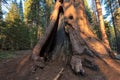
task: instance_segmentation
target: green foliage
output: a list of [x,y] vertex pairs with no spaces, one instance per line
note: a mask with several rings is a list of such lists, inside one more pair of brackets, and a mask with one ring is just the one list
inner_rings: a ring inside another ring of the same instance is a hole
[[29,38],[30,44],[30,48],[34,48],[32,47],[36,44],[37,40],[37,27],[33,26],[30,26],[29,29],[29,36],[30,40]]
[[115,13],[114,16],[115,23],[116,33],[116,41],[118,49],[117,51],[120,53],[119,46],[120,48],[120,8],[118,8]]
[[11,58],[17,57],[16,56],[16,54],[12,51],[0,51],[0,60]]
[[108,21],[105,21],[105,25],[106,31],[110,45],[113,50],[115,50],[116,46],[115,47],[116,43],[115,40],[114,27],[112,26],[111,25]]
[[22,0],[20,0],[19,7],[19,12],[21,20],[23,20],[24,16],[23,18],[24,15],[23,14],[23,7]]
[[52,11],[53,5],[53,0],[45,0],[44,4],[46,5],[44,6],[43,6],[45,10],[45,15],[44,16],[46,21],[46,25],[43,26],[47,26],[49,22],[49,18]]
[[120,33],[119,35],[120,31],[120,8],[118,8],[115,13],[114,16],[115,23],[117,32],[118,33],[117,36],[118,34],[120,38]]
[[[106,16],[107,18],[110,14],[115,12],[118,7],[119,9],[119,6],[115,6],[120,3],[119,2],[118,0],[100,0],[104,3],[106,12]],[[114,5],[115,3],[116,5]]]
[[1,36],[3,36],[2,40],[1,38],[2,42],[2,49],[9,50],[10,49],[14,50],[15,49],[28,49],[29,47],[30,42],[29,39],[29,32],[27,28],[24,24],[25,23],[20,22],[20,20],[16,20],[15,22],[6,22],[6,25],[3,27]]
[[[30,43],[35,44],[36,40],[37,40],[35,32],[36,32],[36,28],[30,27],[31,28],[26,27],[25,23],[21,20],[19,13],[19,10],[16,4],[14,3],[12,3],[11,6],[9,13],[7,14],[5,20],[7,21],[1,21],[0,24],[0,28],[1,32],[0,37],[0,49],[7,50],[17,50],[30,49],[30,44],[32,44]],[[32,43],[31,41],[32,38]]]
[[[111,8],[112,8],[111,4],[112,6],[112,1],[110,0],[102,0],[102,2],[103,2],[105,6],[106,14],[104,16],[105,19],[113,13],[111,12],[113,12]],[[115,1],[116,1],[117,0],[115,0]]]
[[2,0],[0,0],[0,20],[2,20],[2,14],[3,16],[2,9]]
[[20,19],[19,11],[16,4],[14,3],[12,3],[11,6],[9,13],[7,14],[5,19],[6,21],[7,22],[2,22],[0,23],[1,27],[1,35],[0,33],[1,39],[0,41],[1,49],[9,50],[10,49],[14,50],[15,49],[25,49],[29,48],[30,41],[29,40],[29,32],[26,26],[25,25]]
[[92,23],[93,22],[92,17],[92,13],[88,4],[86,0],[83,0],[84,2],[86,14],[89,22]]
[[[30,42],[31,48],[35,45],[33,43],[37,42],[35,41],[40,38],[40,37],[43,33],[46,26],[48,25],[49,19],[50,14],[52,9],[51,10],[53,3],[52,5],[53,1],[51,0],[34,0],[36,1],[30,0],[26,0],[24,4],[25,8],[24,6],[24,20],[26,24],[29,28],[30,32],[29,30],[30,34],[29,33],[31,44]],[[36,40],[34,40],[35,38]],[[34,35],[36,36],[33,36]]]
[[36,31],[36,27],[26,27],[25,23],[20,20],[21,19],[17,19],[13,22],[8,21],[10,22],[2,22],[0,25],[2,25],[0,28],[1,32],[0,37],[0,49],[5,50],[20,50],[29,49],[31,48],[31,44],[34,45],[36,44],[37,40]]
[[5,50],[18,50],[29,49],[31,48],[31,44],[34,45],[35,45],[35,44],[37,41],[37,27],[36,27],[32,25],[29,26],[29,27],[24,23],[26,22],[23,22],[20,16],[21,16],[20,9],[21,8],[23,7],[18,7],[16,2],[13,2],[11,5],[11,7],[5,18],[5,21],[2,21],[1,19],[0,24],[0,49]]
[[93,23],[95,24],[92,24],[92,27],[93,31],[99,39],[103,39],[102,38],[99,25],[97,23]]
[[29,15],[28,15],[30,11],[30,7],[32,3],[32,0],[26,0],[24,4],[25,8],[24,9],[24,16],[25,22],[28,22]]
[[[115,36],[114,31],[114,27],[112,26],[111,25],[109,22],[105,21],[104,23],[105,23],[106,34],[107,34],[110,45],[113,50],[117,49],[116,48]],[[99,25],[95,24],[91,27],[93,28],[93,32],[96,34],[99,39],[101,39],[101,34],[100,30]]]
[[50,15],[52,10],[53,4],[53,0],[34,0],[36,1],[30,0],[26,0],[24,4],[25,8],[24,6],[24,14],[25,22],[28,24],[33,24],[33,23],[38,25],[42,27],[46,27],[48,24]]
[[116,19],[120,20],[120,8],[118,8],[115,13],[114,15],[115,19]]
[[117,9],[116,10],[114,14],[115,23],[117,28],[117,30],[118,28],[120,32],[120,8],[119,8]]
[[[31,43],[31,49],[34,45],[35,44],[32,44],[36,42],[37,41],[33,39],[38,39],[39,38],[38,34],[39,36],[39,32],[42,31],[38,29],[45,26],[43,25],[47,24],[45,23],[46,21],[44,17],[45,12],[44,11],[44,2],[43,4],[44,0],[34,0],[36,1],[30,0],[26,0],[24,4],[25,6],[24,10],[25,8],[24,13],[24,19],[26,24],[29,28],[30,32],[29,30],[30,34],[30,36],[29,34]],[[33,36],[34,35],[36,36]]]
[[39,18],[40,14],[39,16],[40,8],[40,4],[39,6],[40,0],[26,0],[24,6],[25,4],[25,10],[24,14],[25,20],[27,23],[31,23],[38,24],[39,22],[40,16]]
[[14,3],[12,3],[11,6],[9,13],[7,14],[5,20],[9,22],[10,21],[14,22],[16,18],[17,19],[20,19],[19,10],[17,7],[18,6]]

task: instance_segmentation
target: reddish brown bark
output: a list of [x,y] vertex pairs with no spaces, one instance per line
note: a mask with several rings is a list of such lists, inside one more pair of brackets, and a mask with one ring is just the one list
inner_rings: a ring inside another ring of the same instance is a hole
[[[66,27],[65,28],[68,33],[70,40],[70,42],[72,45],[73,56],[71,60],[71,65],[72,69],[76,72],[80,72],[80,71],[84,72],[81,63],[82,65],[81,60],[79,56],[79,54],[86,54],[85,50],[88,50],[89,54],[90,55],[94,55],[90,53],[94,52],[97,56],[101,57],[104,56],[108,55],[106,56],[108,56],[109,51],[106,47],[95,35],[90,28],[90,26],[85,13],[85,8],[82,0],[76,1],[74,2],[73,0],[69,0],[69,3],[68,0],[65,0],[64,5],[64,14],[66,25]],[[78,55],[79,59],[77,57],[73,59],[73,57],[76,55]]]
[[43,36],[38,42],[35,46],[33,50],[33,52],[32,59],[36,59],[34,60],[38,59],[39,56],[42,48],[44,46],[52,32],[54,28],[54,27],[58,27],[54,25],[56,24],[54,23],[58,23],[56,22],[59,15],[57,14],[59,14],[59,10],[61,5],[61,2],[58,0],[57,0],[55,4],[54,9],[50,17],[50,23],[46,30],[45,34]]
[[[105,46],[95,35],[90,28],[89,22],[88,22],[86,17],[84,5],[82,0],[81,0],[74,2],[72,1],[74,0],[69,1],[71,2],[64,2],[64,11],[65,9],[64,14],[64,15],[68,20],[69,18],[68,22],[69,25],[72,25],[68,27],[71,27],[69,28],[73,27],[73,30],[69,29],[71,30],[69,33],[71,40],[71,44],[72,42],[74,46],[77,46],[78,44],[79,48],[81,47],[79,46],[82,46],[81,50],[84,46],[88,45],[86,46],[90,48],[89,49],[96,53],[102,54],[105,55],[103,54],[108,54],[108,51]],[[69,22],[70,21],[69,17],[71,16],[73,17],[72,21],[74,22]],[[82,40],[82,42],[84,45],[80,45],[81,43],[78,41]],[[72,35],[70,34],[73,34],[74,36],[73,39],[72,40]],[[76,35],[78,37],[79,35],[79,38],[75,38]],[[76,33],[78,33],[74,35],[74,32],[74,30]],[[76,48],[75,48],[76,50],[78,47]],[[78,6],[75,6],[76,5]],[[81,49],[78,49],[79,50]],[[78,52],[79,54],[79,51]]]
[[[97,73],[101,73],[98,75],[103,76],[98,80],[105,80],[107,79],[103,77],[106,76],[108,80],[112,80],[116,78],[117,80],[119,79],[120,71],[118,62],[114,62],[114,60],[109,57],[108,54],[110,50],[106,47],[102,41],[98,39],[92,31],[86,17],[85,10],[83,2],[83,0],[64,0],[63,3],[59,2],[61,0],[57,0],[56,4],[55,5],[56,7],[57,1],[59,5],[56,9],[55,7],[56,12],[54,11],[52,11],[58,14],[52,18],[51,21],[51,22],[45,33],[45,34],[41,40],[39,40],[39,41],[35,47],[34,47],[32,56],[35,61],[33,61],[29,60],[29,56],[24,58],[20,63],[17,71],[18,71],[20,75],[19,77],[20,80],[26,80],[27,78],[24,77],[25,73],[27,77],[28,76],[31,76],[28,79],[37,79],[35,78],[31,78],[31,77],[36,76],[40,78],[40,80],[53,80],[56,75],[57,71],[61,73],[62,73],[63,76],[60,77],[60,80],[65,80],[63,79],[72,80],[79,80],[79,78],[82,79],[88,80],[91,79],[98,79],[99,76],[95,74]],[[49,64],[44,65],[45,61],[43,57],[50,52],[51,45],[56,45],[52,47],[55,48],[52,50],[54,56],[57,52],[59,54],[55,60],[52,64],[50,60],[50,64]],[[79,76],[78,79],[75,78],[78,77],[73,74],[69,74],[69,73],[73,73],[69,71],[69,67],[66,67],[67,62],[68,63],[71,65],[71,69],[75,72],[77,73],[81,72],[84,73],[84,72],[88,73],[85,77],[81,77]],[[63,9],[64,14],[60,15],[59,12],[61,12],[59,8],[60,8],[60,5]],[[31,74],[29,70],[31,70],[35,72],[36,71],[40,71],[40,75],[38,72],[34,74]],[[50,79],[51,75],[48,74],[55,74],[55,76],[51,78]],[[44,55],[42,58],[41,56],[43,50],[44,51]],[[64,55],[64,59],[61,60],[59,57],[63,57]],[[62,69],[60,70],[59,68],[61,65]],[[68,76],[68,78],[63,78],[66,76]],[[39,60],[36,59],[36,55],[38,59],[39,57]],[[58,59],[60,59],[60,62],[58,62]],[[41,69],[42,67],[43,71],[38,69]],[[69,40],[66,40],[66,36],[67,38]],[[53,40],[54,42],[56,44],[53,44]],[[92,70],[88,70],[88,68],[90,69]],[[47,65],[47,67],[43,67],[46,66]],[[91,76],[91,78],[88,77]],[[16,80],[18,79],[18,76],[17,78]],[[69,47],[71,48],[66,48]],[[64,61],[67,60],[66,62]],[[57,66],[59,67],[54,67]],[[64,69],[65,71],[62,70]],[[93,70],[95,71],[90,71]],[[111,72],[112,69],[112,74]],[[93,76],[90,75],[92,74]],[[72,77],[75,76],[74,78]],[[66,35],[65,33],[66,31]],[[67,74],[66,72],[67,70]]]
[[105,26],[102,13],[102,9],[100,4],[100,0],[94,0],[96,1],[96,5],[98,16],[100,28],[101,33],[102,37],[102,40],[109,49],[110,47],[108,39],[105,28]]
[[[46,50],[49,54],[49,49],[48,51],[50,45],[53,45],[52,41],[55,39],[51,38],[50,39],[51,35],[58,34],[55,36],[51,36],[53,37],[57,37],[56,40],[58,40],[55,42],[59,42],[55,45],[59,44],[60,44],[60,45],[59,49],[57,48],[55,49],[59,51],[59,55],[60,54],[64,53],[62,49],[63,48],[65,48],[61,46],[66,45],[62,43],[65,41],[63,41],[60,43],[59,40],[61,38],[60,36],[62,35],[62,36],[66,34],[61,34],[60,35],[58,30],[57,33],[52,34],[54,30],[55,26],[56,27],[58,27],[58,25],[56,26],[54,25],[59,23],[57,19],[59,18],[60,7],[64,8],[63,9],[64,14],[64,18],[60,19],[65,25],[59,24],[59,28],[57,29],[60,30],[61,25],[65,28],[66,33],[67,33],[71,44],[72,50],[72,55],[71,65],[72,69],[76,72],[80,72],[80,71],[84,72],[81,61],[82,58],[80,59],[81,56],[79,55],[85,54],[89,54],[91,57],[94,54],[100,58],[104,57],[108,57],[111,50],[111,49],[105,46],[103,42],[98,39],[92,31],[91,29],[85,13],[85,9],[84,4],[82,0],[64,0],[62,5],[61,1],[62,3],[62,0],[57,0],[55,4],[53,12],[51,17],[51,21],[45,33],[45,34],[42,39],[38,41],[38,42],[34,48],[33,50],[33,54],[32,56],[34,60],[36,60],[40,57],[41,51],[44,49],[42,48],[47,48]],[[73,57],[77,55],[78,57],[75,58]],[[91,65],[91,61],[87,61],[90,62]],[[74,63],[76,64],[72,64],[72,63],[76,62]],[[46,45],[46,47],[42,47],[45,46]],[[47,43],[47,45],[45,44]],[[78,58],[79,56],[79,60]],[[72,61],[73,59],[74,61]],[[92,64],[93,66],[93,63]]]

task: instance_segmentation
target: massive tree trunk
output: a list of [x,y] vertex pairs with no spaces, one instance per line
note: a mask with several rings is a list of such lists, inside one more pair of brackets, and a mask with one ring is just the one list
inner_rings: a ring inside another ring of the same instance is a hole
[[[106,62],[108,59],[106,58],[109,58],[109,52],[111,57],[115,56],[112,53],[110,48],[105,45],[102,41],[98,39],[92,31],[90,27],[90,25],[88,21],[85,13],[85,9],[84,5],[83,0],[56,0],[54,7],[54,9],[51,15],[50,22],[49,26],[48,26],[46,31],[42,38],[40,39],[36,45],[33,50],[32,58],[35,62],[41,60],[48,58],[47,59],[61,60],[61,58],[65,60],[67,59],[64,59],[66,55],[67,54],[71,56],[70,64],[72,69],[77,73],[81,72],[84,73],[83,65],[84,66],[86,66],[90,68],[94,66],[97,71],[98,69],[97,65],[96,67],[97,62],[95,62],[96,57]],[[87,57],[84,55],[89,55],[90,57],[87,56]],[[42,57],[44,58],[41,58]]]
[[99,22],[100,28],[102,39],[102,40],[106,45],[106,46],[110,48],[109,42],[108,39],[106,32],[103,18],[101,5],[100,4],[100,0],[95,0],[96,2],[96,7],[98,15]]

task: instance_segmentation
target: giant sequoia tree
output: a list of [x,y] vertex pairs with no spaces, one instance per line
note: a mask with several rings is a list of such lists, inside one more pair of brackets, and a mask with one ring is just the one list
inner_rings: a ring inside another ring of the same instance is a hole
[[[85,9],[84,5],[83,0],[56,0],[55,3],[53,11],[50,17],[50,22],[48,26],[44,35],[43,36],[34,47],[33,52],[30,58],[33,60],[34,65],[40,66],[39,63],[40,62],[44,60],[45,61],[52,59],[56,61],[56,60],[67,61],[70,65],[74,72],[79,73],[79,72],[81,73],[88,72],[84,71],[84,67],[92,68],[92,69],[96,70],[100,70],[104,72],[104,69],[108,69],[102,64],[107,64],[109,65],[120,71],[119,69],[117,69],[118,65],[111,59],[111,57],[113,58],[115,57],[113,53],[110,48],[107,47],[102,41],[98,39],[94,33],[93,33],[85,13]],[[66,55],[70,55],[70,58],[66,59],[63,58],[67,58]],[[102,61],[104,63],[102,63],[98,61]],[[113,65],[117,65],[117,66],[113,66]],[[106,70],[106,71],[110,71],[108,70],[110,69]],[[106,72],[104,73],[107,74]]]

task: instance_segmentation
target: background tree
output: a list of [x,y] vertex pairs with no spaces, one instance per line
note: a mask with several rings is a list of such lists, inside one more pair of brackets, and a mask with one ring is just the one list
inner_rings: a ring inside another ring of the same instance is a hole
[[98,35],[99,39],[103,39],[101,37],[99,24],[98,20],[98,16],[96,10],[96,5],[94,0],[92,0],[92,5],[91,5],[93,9],[91,10],[89,6],[88,5],[87,1],[85,0],[84,1],[84,2],[86,9],[85,8],[87,16],[87,17],[91,25],[91,27],[93,30],[93,31],[96,35],[97,37]]
[[112,49],[112,50],[116,50],[115,44],[116,46],[115,42],[116,44],[115,40],[114,27],[107,21],[105,21],[105,25],[106,31],[110,45]]
[[[120,50],[118,48],[120,47],[118,45],[119,45],[119,42],[117,40],[118,40],[118,38],[117,35],[119,35],[117,34],[117,29],[116,29],[115,20],[114,20],[114,13],[117,8],[119,7],[119,4],[117,0],[104,0],[103,2],[104,2],[105,5],[106,15],[104,16],[106,18],[110,17],[110,22],[113,26],[114,27],[114,33],[115,33],[115,44],[116,44],[115,47],[116,47],[116,50],[117,52]],[[115,6],[114,4],[116,4]],[[110,16],[111,16],[111,17]]]
[[5,20],[8,21],[12,21],[13,23],[16,19],[20,19],[19,10],[16,4],[16,3],[13,2],[11,5],[10,11],[9,12],[6,16]]
[[34,33],[35,34],[30,34],[31,45],[31,49],[34,45],[34,43],[37,39],[38,30],[40,21],[40,3],[39,5],[40,1],[38,0],[34,0],[36,1],[30,0],[26,0],[24,4],[25,6],[24,16],[25,18],[25,22],[29,28],[30,29],[30,33]]
[[117,50],[119,54],[120,52],[120,42],[119,44],[120,40],[120,34],[119,36],[120,32],[120,8],[118,8],[115,13],[114,16],[115,23],[116,27],[116,32],[117,36],[116,34],[117,40],[116,39],[117,42]]
[[52,13],[53,4],[53,0],[45,0],[45,16],[43,16],[47,19],[45,19],[46,21],[46,25],[44,26],[47,26],[49,22],[51,11]]
[[1,34],[0,36],[2,36],[1,39],[1,45],[2,43],[1,48],[3,50],[17,50],[24,49],[28,49],[30,48],[29,44],[30,46],[30,42],[29,39],[30,41],[29,34],[29,29],[27,29],[27,28],[22,20],[20,19],[19,8],[18,8],[16,3],[15,2],[11,2],[13,3],[11,4],[9,12],[6,14],[5,21],[4,21],[0,23],[1,27],[0,27],[2,31],[1,30]]
[[[52,1],[48,0],[38,0],[34,1],[30,0],[26,0],[24,4],[25,4],[25,9],[24,13],[25,21],[28,25],[32,24],[31,28],[32,27],[33,27],[35,31],[36,28],[36,39],[39,39],[41,35],[44,31],[45,28],[48,23],[49,19],[49,17],[51,13],[52,7],[51,9],[52,6],[52,2],[54,1],[50,0]],[[31,37],[31,47],[33,47],[33,39],[32,41],[33,37]],[[50,9],[48,9],[49,7]],[[31,29],[30,31],[32,31]]]
[[2,10],[2,0],[0,0],[0,20],[2,20],[2,15],[3,17]]
[[95,0],[96,2],[96,7],[98,15],[99,22],[100,28],[102,39],[102,40],[106,45],[106,46],[110,48],[109,41],[108,40],[108,36],[107,38],[105,27],[103,18],[102,11],[100,3],[100,0]]
[[25,20],[22,18],[24,18],[23,11],[23,7],[22,0],[20,0],[19,7],[19,12],[21,20]]

